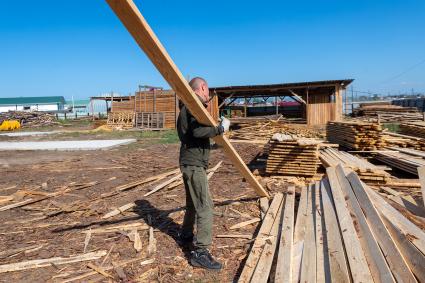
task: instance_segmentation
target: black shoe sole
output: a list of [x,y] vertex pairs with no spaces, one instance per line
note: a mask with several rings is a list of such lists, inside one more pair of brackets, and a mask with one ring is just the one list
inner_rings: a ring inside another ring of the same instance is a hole
[[209,268],[202,265],[195,261],[194,262],[191,258],[190,262],[192,266],[205,269],[207,270],[218,271],[222,269],[222,267],[216,268]]

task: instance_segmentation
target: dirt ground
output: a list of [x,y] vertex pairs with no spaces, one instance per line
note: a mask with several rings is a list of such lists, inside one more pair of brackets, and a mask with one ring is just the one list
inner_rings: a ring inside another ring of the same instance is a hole
[[[85,252],[104,250],[110,252],[103,264],[104,257],[93,262],[104,267],[122,263],[127,260],[135,260],[122,267],[123,275],[118,268],[107,270],[112,279],[96,274],[74,282],[118,281],[137,282],[230,282],[236,280],[251,244],[250,240],[244,239],[214,238],[211,251],[225,266],[220,272],[213,272],[191,267],[188,263],[189,248],[180,246],[177,236],[183,219],[185,200],[183,185],[170,190],[162,190],[147,197],[142,196],[158,183],[138,186],[111,197],[99,198],[102,193],[110,192],[119,186],[160,174],[178,167],[179,144],[174,132],[147,134],[136,132],[130,134],[104,133],[69,133],[39,137],[11,138],[2,137],[1,140],[35,140],[137,137],[136,143],[109,150],[57,152],[45,151],[0,152],[0,196],[8,196],[21,191],[13,196],[23,200],[67,188],[80,189],[22,207],[0,212],[0,265],[35,259],[81,255],[84,250],[86,235],[83,231],[139,222],[145,223],[153,227],[157,251],[149,256],[147,249],[149,240],[149,230],[139,230],[142,244],[142,251],[137,253],[128,237],[122,232],[92,233]],[[223,159],[223,164],[210,180],[209,184],[215,204],[214,235],[225,234],[241,234],[256,235],[257,224],[253,224],[237,230],[229,230],[230,226],[260,215],[258,200],[254,192],[224,156],[221,149],[214,149],[211,154],[210,168]],[[0,274],[0,282],[59,282],[92,271],[87,266],[88,261]],[[248,164],[260,150],[256,145],[235,144],[236,149]],[[131,202],[136,202],[136,206],[116,216],[106,219],[101,218],[106,212]],[[277,187],[267,186],[270,190],[285,190],[284,186]],[[152,263],[143,265],[139,263],[152,258]],[[98,182],[93,185],[86,185],[91,182]]]

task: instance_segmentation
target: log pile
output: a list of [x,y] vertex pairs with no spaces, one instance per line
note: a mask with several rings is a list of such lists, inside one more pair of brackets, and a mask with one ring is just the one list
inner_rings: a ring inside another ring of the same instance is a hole
[[374,117],[378,118],[382,122],[407,121],[419,121],[424,119],[422,113],[419,113],[417,107],[404,107],[396,105],[362,105],[353,111],[353,116],[358,117]]
[[412,123],[403,123],[399,125],[400,132],[405,135],[410,135],[416,137],[425,138],[425,122],[414,122],[416,123],[410,122]]
[[274,175],[298,175],[311,177],[315,175],[320,164],[318,148],[321,143],[320,140],[304,138],[282,134],[275,134],[270,141],[269,156],[268,154],[266,169],[266,173]]
[[[296,209],[294,198],[294,187],[288,187],[286,195],[276,194],[261,225],[257,236],[254,241],[238,282],[268,282],[270,277],[270,282],[418,282],[425,282],[425,255],[425,234],[421,220],[416,219],[403,208],[394,208],[384,198],[361,181],[354,171],[339,166],[327,168],[327,177],[315,183],[301,189],[301,196]],[[276,267],[272,268],[274,262]]]
[[320,159],[322,163],[325,167],[334,167],[340,164],[345,168],[348,168],[356,172],[362,181],[369,184],[383,184],[387,183],[390,179],[391,175],[385,171],[381,168],[367,161],[366,159],[360,158],[349,153],[332,148],[325,148],[320,150]]
[[0,113],[0,123],[5,120],[18,120],[21,124],[22,127],[35,127],[55,125],[59,124],[56,119],[55,116],[49,113],[36,111],[31,112],[19,111],[11,111],[7,112]]
[[382,138],[382,134],[383,130],[381,125],[377,124],[361,122],[328,122],[326,130],[327,138],[330,142],[337,143],[342,146],[352,149],[357,150],[376,150],[381,148],[385,146],[385,142]]

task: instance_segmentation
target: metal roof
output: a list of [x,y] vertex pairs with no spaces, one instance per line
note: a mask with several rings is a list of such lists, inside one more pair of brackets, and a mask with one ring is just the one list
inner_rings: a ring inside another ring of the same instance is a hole
[[327,88],[331,91],[337,84],[345,88],[354,80],[352,79],[343,79],[341,80],[332,80],[318,81],[304,82],[284,83],[278,84],[256,85],[235,86],[215,87],[210,87],[210,92],[215,92],[219,96],[223,98],[231,96],[233,97],[256,96],[273,96],[292,95],[290,91],[291,90],[299,94],[304,93],[307,89],[312,90],[320,88]]
[[26,105],[47,104],[65,104],[65,100],[63,96],[46,96],[42,97],[22,97],[4,98],[0,98],[0,105]]

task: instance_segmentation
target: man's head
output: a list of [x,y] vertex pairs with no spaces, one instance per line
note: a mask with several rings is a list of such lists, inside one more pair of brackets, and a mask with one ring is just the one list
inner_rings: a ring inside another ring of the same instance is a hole
[[200,77],[194,77],[189,83],[189,84],[195,93],[201,100],[203,103],[203,104],[207,105],[209,101],[209,89],[206,80]]

